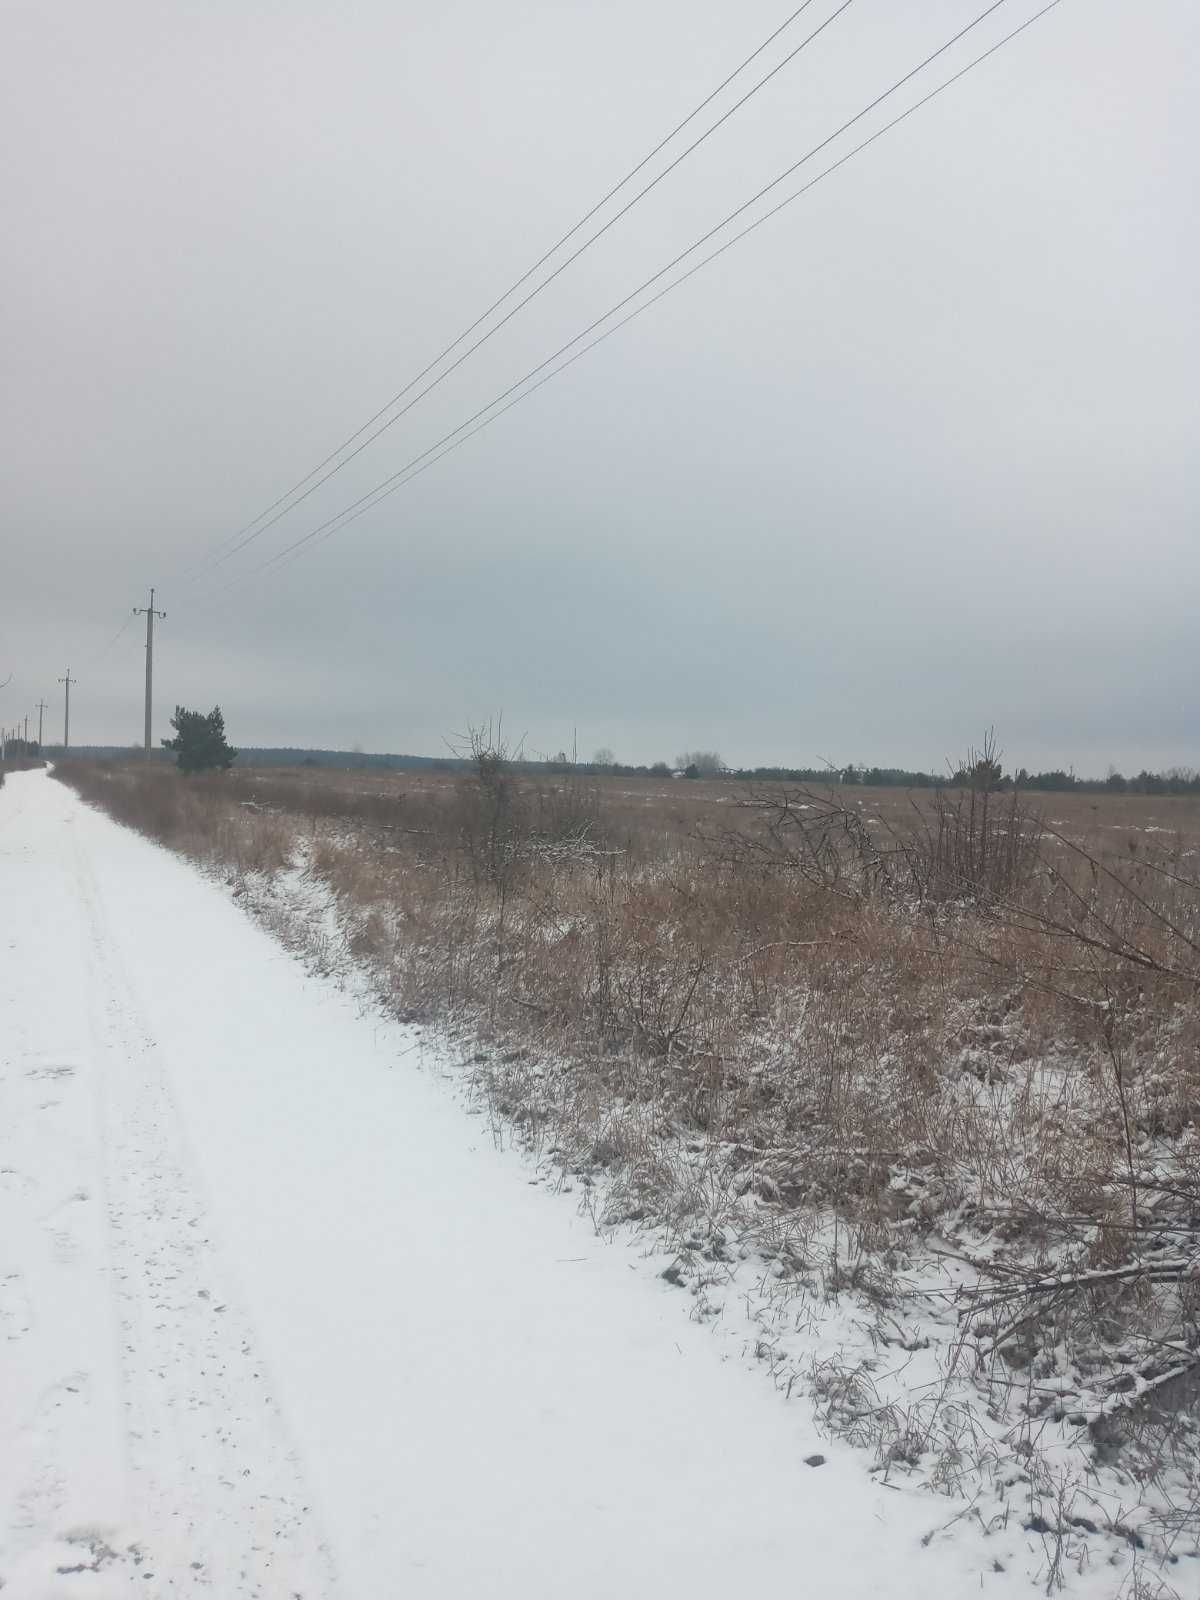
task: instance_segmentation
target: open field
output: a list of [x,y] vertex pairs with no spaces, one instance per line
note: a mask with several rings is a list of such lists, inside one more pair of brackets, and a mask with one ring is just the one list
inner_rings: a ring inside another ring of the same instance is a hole
[[[381,823],[395,823],[402,811],[450,803],[463,784],[460,772],[371,773],[316,768],[238,767],[228,773],[226,781],[240,799],[250,799],[288,811],[312,815],[377,817]],[[685,844],[701,828],[721,828],[759,786],[739,780],[695,780],[590,776],[584,781],[593,789],[608,833],[644,850],[651,837]],[[1177,843],[1181,851],[1200,849],[1200,795],[1063,793],[1027,795],[1027,803],[1042,817],[1097,854],[1119,859],[1129,853],[1130,841],[1141,835],[1157,844]],[[812,785],[822,793],[834,792],[866,814],[899,829],[911,822],[915,808],[928,807],[930,791],[877,787]],[[531,786],[551,787],[560,779],[531,779]],[[140,770],[137,761],[113,764]]]
[[808,1393],[827,1427],[861,1444],[882,1474],[917,1478],[961,1500],[986,1537],[1015,1517],[1042,1542],[1049,1586],[1131,1547],[1169,1587],[1181,1560],[1194,1583],[1200,1545],[1200,1254],[1200,880],[1200,801],[1190,797],[1043,795],[1034,804],[980,785],[953,793],[757,788],[737,783],[520,776],[484,744],[473,775],[244,771],[190,782],[159,766],[68,764],[58,774],[114,815],[214,869],[285,940],[381,1006],[450,1040],[497,1129],[580,1185],[597,1229],[631,1225],[655,1233],[696,1319],[746,1317],[755,1354],[783,1391]]

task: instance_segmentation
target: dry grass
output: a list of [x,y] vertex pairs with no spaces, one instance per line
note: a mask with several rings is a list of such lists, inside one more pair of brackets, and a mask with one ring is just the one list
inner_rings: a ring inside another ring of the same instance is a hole
[[[802,1284],[819,1297],[850,1296],[878,1320],[907,1314],[936,1254],[971,1263],[957,1298],[920,1314],[945,1329],[945,1383],[931,1402],[866,1401],[868,1369],[822,1367],[817,1385],[831,1423],[875,1441],[887,1471],[922,1461],[944,1489],[1009,1463],[1043,1509],[1065,1489],[1032,1459],[1046,1428],[1073,1430],[1082,1472],[1112,1471],[1144,1495],[1167,1482],[1184,1508],[1175,1545],[1197,1542],[1196,1376],[1200,1366],[1200,1002],[1200,800],[1192,797],[1042,796],[1035,812],[1010,799],[868,790],[755,792],[738,783],[515,776],[500,762],[469,775],[240,770],[218,779],[182,780],[171,769],[73,764],[58,774],[123,821],[242,882],[298,864],[336,910],[346,953],[393,1012],[436,1025],[459,1041],[496,1117],[595,1196],[596,1223],[653,1222],[677,1253],[675,1270],[703,1315],[742,1255],[767,1263],[755,1313],[765,1329]],[[763,1355],[782,1386],[797,1378],[771,1331]],[[985,1449],[972,1418],[995,1422]]]

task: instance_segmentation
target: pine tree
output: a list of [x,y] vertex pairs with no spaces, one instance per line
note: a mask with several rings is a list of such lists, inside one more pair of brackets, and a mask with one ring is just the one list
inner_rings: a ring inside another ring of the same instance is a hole
[[227,770],[238,755],[226,742],[223,715],[218,705],[208,714],[192,711],[177,705],[171,724],[176,738],[162,740],[163,746],[175,753],[178,767],[184,773],[195,773],[208,770]]

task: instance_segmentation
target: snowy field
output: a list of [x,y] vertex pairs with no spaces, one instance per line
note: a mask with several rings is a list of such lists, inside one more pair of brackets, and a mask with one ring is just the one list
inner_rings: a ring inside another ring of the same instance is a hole
[[981,1574],[977,1549],[935,1536],[949,1509],[919,1492],[873,1484],[855,1452],[829,1443],[680,1309],[677,1295],[633,1249],[599,1240],[567,1196],[549,1194],[449,1096],[418,1033],[368,1017],[286,955],[219,890],[186,865],[87,808],[68,790],[38,772],[11,776],[0,794],[0,877],[4,956],[0,1150],[0,1579],[5,1600],[141,1595],[303,1597],[729,1594],[737,1589],[833,1596],[944,1596],[1025,1590],[1017,1573]]

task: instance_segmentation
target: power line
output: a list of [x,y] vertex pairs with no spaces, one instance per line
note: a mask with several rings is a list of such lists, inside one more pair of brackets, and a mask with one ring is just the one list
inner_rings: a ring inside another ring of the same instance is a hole
[[650,151],[613,186],[483,312],[402,389],[313,469],[250,521],[230,535],[223,543],[232,543],[253,528],[351,445],[473,332],[589,221],[725,89],[806,10],[812,0],[803,0],[802,4],[794,11],[704,99],[695,107]]
[[854,0],[842,0],[833,13],[781,60],[671,162],[394,416],[368,434],[369,430],[425,378],[572,237],[684,127],[813,2],[808,0],[663,140],[490,307],[373,416],[316,467],[256,517],[223,542],[232,548],[219,550],[203,560],[193,575],[231,559],[292,511],[431,393],[589,249],[849,8]]
[[[1007,1],[994,0],[983,12],[774,179],[557,350],[424,451],[333,516],[287,546],[252,571],[257,574],[276,566],[322,535],[329,536],[345,527],[525,398],[688,279],[966,75],[1058,5],[1060,0],[1051,1],[888,123],[686,271],[626,317],[543,376],[538,376],[618,313],[884,101],[910,81]],[[535,377],[538,381],[518,394]]]
[[91,666],[105,655],[119,640],[129,627],[133,619],[133,614],[126,616],[125,620],[105,645],[92,656],[85,660],[85,668]]
[[1061,2],[1050,0],[1047,5],[967,65],[794,192],[614,324],[494,412],[457,438],[449,434],[430,449],[438,452],[420,465],[409,464],[413,469],[400,481],[381,488],[370,503],[342,514],[342,519],[298,541],[253,572],[267,571],[271,565],[295,558],[307,540],[321,533],[321,543],[369,511],[541,388],[720,256],[918,110]]

